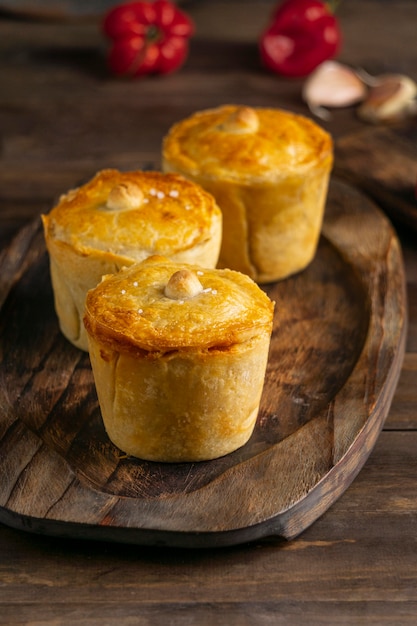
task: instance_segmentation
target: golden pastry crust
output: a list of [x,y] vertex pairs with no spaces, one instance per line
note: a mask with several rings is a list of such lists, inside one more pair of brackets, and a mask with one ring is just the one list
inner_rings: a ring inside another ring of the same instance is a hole
[[99,172],[90,182],[64,195],[48,215],[42,216],[46,243],[51,259],[51,276],[54,288],[55,304],[62,331],[67,338],[78,347],[87,350],[87,339],[82,323],[82,317],[86,292],[100,281],[103,274],[116,272],[122,267],[142,260],[153,254],[161,254],[179,261],[189,263],[198,263],[205,267],[216,267],[220,248],[222,225],[222,215],[212,196],[197,185],[176,174],[165,174],[158,172],[121,172],[109,169]]
[[[247,341],[263,331],[270,332],[274,306],[264,292],[247,276],[231,270],[203,269],[199,266],[177,264],[157,256],[149,258],[142,263],[122,270],[116,275],[105,276],[100,284],[87,294],[84,321],[90,336],[115,350],[135,353],[139,350],[158,353],[189,348],[208,350],[214,348],[223,348]],[[166,289],[179,272],[191,274],[201,287],[187,295],[186,288],[174,295]]]
[[47,215],[43,216],[46,236],[69,245],[80,254],[86,255],[100,251],[127,263],[138,262],[154,253],[171,257],[204,243],[218,231],[221,214],[213,198],[200,187],[192,184],[179,175],[156,172],[122,172],[108,169],[100,172],[87,184],[62,196],[57,206]]
[[202,270],[198,267],[173,263],[159,257],[153,257],[104,280],[88,294],[84,321],[88,332],[90,357],[104,424],[110,440],[127,454],[154,461],[175,462],[208,460],[230,453],[246,443],[254,429],[260,402],[268,356],[274,306],[264,292],[246,276],[227,270]]
[[333,145],[330,135],[309,119],[283,110],[227,105],[214,109],[198,112],[174,125],[163,140],[163,171],[178,172],[201,185],[215,197],[223,213],[223,239],[218,266],[232,268],[247,274],[260,283],[282,279],[305,268],[314,256],[320,232],[330,172],[333,161]]
[[255,108],[233,105],[226,105],[219,108],[197,112],[188,118],[179,122],[172,127],[163,142],[163,157],[170,166],[197,176],[220,178],[224,180],[254,183],[280,180],[292,173],[300,174],[300,170],[307,169],[332,155],[332,142],[329,135],[308,118],[279,109]]

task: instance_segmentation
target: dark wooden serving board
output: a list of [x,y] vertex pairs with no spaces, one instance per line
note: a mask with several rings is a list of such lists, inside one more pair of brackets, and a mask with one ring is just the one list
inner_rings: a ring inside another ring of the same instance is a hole
[[111,444],[104,432],[87,355],[72,347],[60,334],[54,313],[47,258],[39,219],[22,230],[0,260],[0,519],[1,523],[43,534],[146,544],[191,547],[225,546],[273,536],[292,539],[309,526],[346,490],[369,456],[387,415],[401,368],[406,336],[405,280],[399,243],[389,221],[369,199],[346,184],[332,180],[322,236],[316,258],[307,270],[285,281],[266,287],[277,306],[269,362],[259,416],[253,437],[246,446],[224,458],[205,463],[161,464],[126,457]]
[[404,123],[390,126],[367,127],[339,139],[335,146],[335,166],[334,171],[338,177],[343,178],[348,182],[367,193],[383,209],[396,225],[402,225],[417,231],[417,118]]

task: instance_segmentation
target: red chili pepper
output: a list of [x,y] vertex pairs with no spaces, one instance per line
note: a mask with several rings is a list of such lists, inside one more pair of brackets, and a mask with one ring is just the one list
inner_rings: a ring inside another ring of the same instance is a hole
[[102,26],[104,34],[113,42],[108,55],[108,62],[110,70],[116,75],[140,76],[152,73],[168,74],[176,70],[184,63],[188,55],[190,37],[194,32],[194,24],[188,15],[179,9],[171,2],[167,0],[155,0],[154,2],[140,1],[128,2],[114,7],[105,15]]
[[341,45],[341,33],[338,21],[328,8],[325,2],[318,0],[286,0],[272,13],[272,21],[260,37],[259,43],[261,60],[267,68],[276,73],[291,77],[301,77],[310,74],[320,63],[337,55]]

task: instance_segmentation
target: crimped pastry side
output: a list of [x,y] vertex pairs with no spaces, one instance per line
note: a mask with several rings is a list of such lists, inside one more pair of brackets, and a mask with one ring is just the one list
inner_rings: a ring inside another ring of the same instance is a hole
[[242,185],[220,179],[208,179],[198,175],[194,181],[205,187],[217,200],[219,205],[223,207],[223,238],[218,263],[218,268],[231,268],[248,275],[258,283],[263,284],[279,279],[281,280],[305,268],[315,256],[324,213],[331,166],[325,160],[321,165],[321,169],[317,166],[304,175],[295,174],[279,183],[257,185],[249,184]]
[[[191,462],[214,459],[229,453],[244,445],[251,436],[256,422],[268,355],[269,336],[266,332],[249,341],[220,350],[174,351],[159,356],[119,353],[104,347],[94,339],[90,339],[90,355],[104,424],[110,440],[125,453],[151,461],[174,462]],[[132,411],[132,400],[136,407]]]
[[60,328],[65,337],[79,349],[88,350],[87,339],[82,319],[84,311],[86,292],[101,281],[103,274],[116,273],[124,266],[132,264],[129,259],[123,259],[110,253],[101,252],[97,254],[92,253],[83,255],[76,251],[67,243],[47,237],[46,242],[50,258],[50,272],[54,298],[54,302]]

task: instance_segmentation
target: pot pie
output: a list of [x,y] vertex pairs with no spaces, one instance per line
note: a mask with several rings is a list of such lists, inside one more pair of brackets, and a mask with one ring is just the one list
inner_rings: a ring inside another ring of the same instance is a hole
[[152,254],[160,254],[181,262],[199,264],[204,267],[216,267],[221,241],[222,215],[212,196],[197,185],[178,175],[158,172],[140,171],[123,173],[113,169],[108,169],[100,172],[88,183],[64,195],[48,215],[42,215],[46,244],[50,258],[50,266],[56,311],[63,334],[77,347],[88,350],[87,339],[82,321],[86,292],[100,282],[102,275],[116,272],[122,267],[141,261]]
[[227,267],[246,273],[259,283],[264,283],[279,280],[304,269],[314,258],[321,229],[330,173],[333,161],[333,145],[330,135],[310,119],[283,110],[231,105],[198,112],[174,125],[165,136],[163,143],[163,171],[177,172],[200,184],[215,197],[223,213],[223,239],[218,266]]
[[125,453],[146,460],[165,462],[186,462],[208,460],[223,456],[244,445],[250,437],[256,422],[266,369],[272,328],[274,304],[255,282],[245,275],[231,270],[202,269],[198,266],[178,263],[156,256],[104,278],[102,282],[87,294],[84,322],[88,333],[90,358],[104,425],[110,440]]

